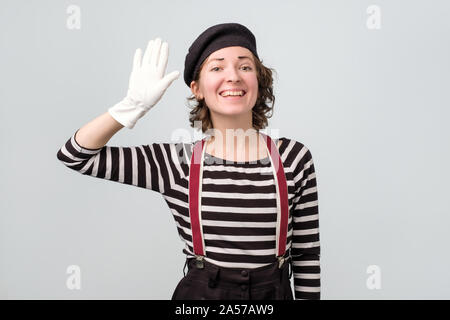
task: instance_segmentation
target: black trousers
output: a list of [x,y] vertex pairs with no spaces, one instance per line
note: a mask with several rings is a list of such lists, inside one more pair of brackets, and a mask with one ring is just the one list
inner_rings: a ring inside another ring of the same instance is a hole
[[186,263],[188,267],[188,272],[179,282],[172,296],[172,300],[293,300],[293,296],[290,279],[292,275],[291,268],[291,259],[286,259],[281,269],[278,266],[278,261],[270,265],[252,269],[240,268],[226,268],[204,261],[204,268],[200,269],[196,266],[195,258],[187,258]]

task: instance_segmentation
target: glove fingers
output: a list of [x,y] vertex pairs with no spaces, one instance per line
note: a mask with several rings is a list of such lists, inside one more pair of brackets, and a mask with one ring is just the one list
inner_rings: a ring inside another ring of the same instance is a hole
[[160,38],[156,38],[152,50],[150,58],[150,63],[151,65],[156,67],[157,65],[160,53],[161,44],[161,40]]
[[159,77],[160,78],[162,78],[164,76],[167,65],[168,59],[168,43],[166,42],[164,42],[161,47],[161,51],[159,61],[157,68],[157,73]]
[[141,67],[142,51],[139,47],[138,49],[136,49],[133,61],[133,72],[140,68]]
[[148,43],[146,50],[144,54],[144,59],[143,57],[142,65],[147,64],[149,63],[151,54],[152,54],[154,44],[154,40],[150,40]]
[[165,91],[171,84],[171,83],[179,77],[180,73],[179,71],[175,71],[165,76],[161,81],[161,86]]

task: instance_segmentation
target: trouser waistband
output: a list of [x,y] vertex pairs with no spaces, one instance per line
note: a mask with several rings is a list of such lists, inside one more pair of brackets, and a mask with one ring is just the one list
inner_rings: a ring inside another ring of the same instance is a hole
[[284,264],[279,268],[279,262],[277,261],[265,266],[254,268],[237,268],[223,267],[204,260],[203,262],[204,267],[198,269],[195,258],[187,258],[186,261],[185,267],[188,266],[188,271],[190,279],[196,279],[204,282],[208,281],[209,285],[213,287],[220,279],[221,285],[227,285],[227,283],[231,286],[239,284],[251,283],[258,287],[258,284],[263,285],[279,281],[284,282],[292,277],[292,273],[291,256],[285,258]]

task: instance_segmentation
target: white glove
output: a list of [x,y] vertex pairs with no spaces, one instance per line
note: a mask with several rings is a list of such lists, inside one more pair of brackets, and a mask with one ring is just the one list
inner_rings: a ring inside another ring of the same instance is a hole
[[168,59],[168,42],[161,43],[160,37],[154,40],[150,40],[141,63],[142,52],[140,48],[137,49],[134,56],[132,72],[129,81],[129,88],[126,97],[120,102],[107,110],[113,118],[127,128],[132,129],[138,120],[154,106],[161,98],[166,90],[174,80],[179,77],[180,72],[176,71],[164,76]]

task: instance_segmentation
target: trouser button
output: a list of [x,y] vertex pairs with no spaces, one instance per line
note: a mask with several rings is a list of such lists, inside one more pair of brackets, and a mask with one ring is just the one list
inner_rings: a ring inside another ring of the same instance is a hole
[[248,271],[244,270],[242,270],[241,273],[242,276],[246,277],[248,275]]

